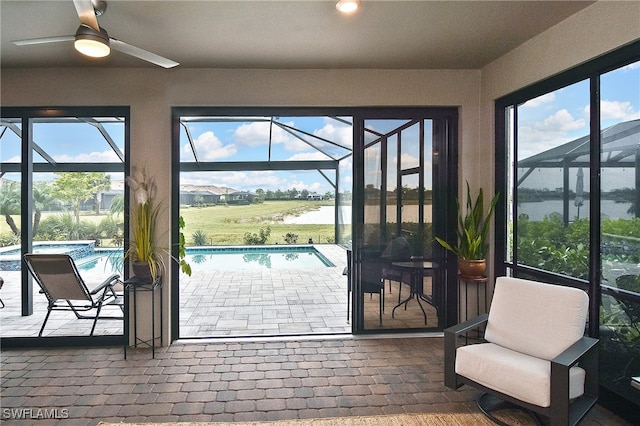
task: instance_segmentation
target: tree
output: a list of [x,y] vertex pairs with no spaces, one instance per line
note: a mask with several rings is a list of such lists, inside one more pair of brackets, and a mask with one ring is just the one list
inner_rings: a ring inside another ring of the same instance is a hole
[[296,188],[292,188],[288,190],[287,191],[287,197],[290,199],[294,199],[298,196],[299,192]]
[[113,199],[110,208],[110,212],[109,214],[113,216],[115,215],[116,217],[120,215],[120,214],[124,212],[124,194],[117,194]]
[[103,173],[92,173],[94,181],[92,183],[95,191],[96,207],[96,215],[100,215],[100,206],[103,192],[109,190],[111,186],[110,176]]
[[0,186],[0,214],[5,215],[5,220],[14,235],[19,237],[20,231],[11,215],[21,214],[21,197],[19,185],[15,182],[4,181]]
[[106,186],[106,182],[110,182],[110,177],[101,172],[65,172],[57,174],[59,177],[53,181],[53,195],[61,200],[69,203],[73,210],[76,224],[80,224],[80,208],[82,203],[87,201],[94,197],[96,193],[102,191]]
[[32,190],[34,215],[33,224],[32,235],[36,236],[41,219],[42,211],[44,210],[50,205],[56,202],[56,200],[51,193],[51,188],[46,182],[39,182],[34,184],[33,191]]

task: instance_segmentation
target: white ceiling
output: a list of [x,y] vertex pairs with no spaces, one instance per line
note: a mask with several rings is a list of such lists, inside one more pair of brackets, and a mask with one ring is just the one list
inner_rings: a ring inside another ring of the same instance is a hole
[[[134,1],[110,0],[105,14],[97,19],[110,36],[178,62],[182,68],[301,68],[460,69],[478,69],[594,2],[590,1],[456,1],[388,1],[362,0],[362,8],[354,16],[342,16],[335,10],[335,1],[313,0],[281,1],[220,0],[178,1]],[[114,51],[107,59],[90,60],[75,52],[71,42],[32,46],[15,46],[12,40],[74,34],[79,24],[73,1],[16,1],[0,0],[0,63],[2,68],[60,67],[152,67],[156,66]]]

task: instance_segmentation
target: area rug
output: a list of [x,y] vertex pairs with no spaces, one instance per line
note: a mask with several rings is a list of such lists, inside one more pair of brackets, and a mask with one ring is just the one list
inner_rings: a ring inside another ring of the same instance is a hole
[[[327,418],[300,419],[273,421],[225,422],[190,422],[156,423],[113,423],[101,422],[98,426],[151,426],[155,425],[170,426],[459,426],[465,426],[469,425],[478,426],[496,426],[490,420],[480,413],[421,413],[417,414],[383,415],[379,416],[362,416]],[[501,420],[505,421],[512,425],[528,425],[533,423],[516,414],[512,416],[501,416]]]

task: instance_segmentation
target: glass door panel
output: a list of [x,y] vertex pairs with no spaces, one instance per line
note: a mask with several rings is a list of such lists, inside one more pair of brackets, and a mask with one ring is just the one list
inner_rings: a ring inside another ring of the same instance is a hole
[[[410,120],[388,119],[364,120],[364,191],[364,214],[362,240],[354,242],[359,249],[356,263],[358,283],[355,287],[357,298],[362,307],[354,312],[362,312],[362,323],[364,330],[387,329],[441,329],[437,304],[434,295],[434,265],[430,256],[432,252],[432,227],[431,220],[433,175],[432,170],[433,120],[418,117]],[[377,137],[372,137],[372,130],[376,131]]]
[[636,63],[601,75],[601,136],[600,141],[601,163],[601,192],[600,201],[601,223],[601,258],[602,268],[600,322],[600,384],[619,397],[630,400],[638,397],[638,391],[632,388],[632,378],[640,374],[640,151],[640,120],[628,112],[640,108],[640,63]]

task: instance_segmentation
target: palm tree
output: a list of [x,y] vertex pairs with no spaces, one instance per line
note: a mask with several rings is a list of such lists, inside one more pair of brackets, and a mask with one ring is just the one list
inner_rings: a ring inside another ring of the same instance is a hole
[[33,206],[34,214],[32,234],[37,236],[37,231],[40,223],[42,212],[46,207],[58,201],[51,194],[51,190],[48,184],[44,182],[39,182],[34,185],[32,194],[33,198]]
[[124,211],[124,194],[119,194],[115,196],[114,195],[110,208],[110,215],[118,217],[121,213],[125,212]]
[[0,214],[5,216],[5,220],[14,235],[19,237],[20,231],[11,215],[19,215],[21,212],[21,197],[19,185],[15,182],[9,182],[5,181],[0,184]]

